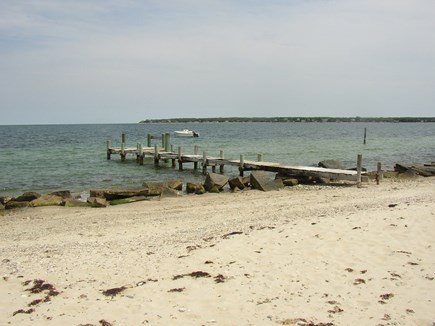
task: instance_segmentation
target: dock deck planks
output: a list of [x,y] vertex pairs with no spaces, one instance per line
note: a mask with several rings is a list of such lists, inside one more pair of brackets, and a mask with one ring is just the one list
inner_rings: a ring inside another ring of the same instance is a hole
[[[212,166],[213,171],[216,166],[220,166],[222,172],[225,165],[234,166],[239,168],[241,174],[245,171],[260,170],[291,175],[314,177],[319,177],[334,180],[358,181],[358,172],[353,170],[329,169],[320,167],[300,166],[289,166],[274,162],[243,160],[232,160],[195,154],[185,154],[165,151],[165,148],[156,147],[145,147],[140,149],[139,146],[135,148],[131,147],[121,148],[107,146],[107,158],[110,159],[111,154],[119,154],[123,160],[127,154],[136,156],[137,160],[143,164],[143,160],[145,156],[154,157],[155,164],[158,164],[159,160],[172,160],[174,166],[177,159],[181,170],[184,163],[194,163],[195,169],[200,162],[205,175],[208,166]],[[368,177],[362,175],[362,181],[367,183]],[[155,149],[157,148],[158,152],[156,156]]]

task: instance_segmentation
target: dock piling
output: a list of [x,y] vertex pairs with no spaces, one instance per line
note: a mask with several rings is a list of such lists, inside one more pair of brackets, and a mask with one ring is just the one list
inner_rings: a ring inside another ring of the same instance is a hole
[[156,166],[159,165],[159,153],[158,146],[156,143],[154,146],[154,163]]
[[377,164],[376,181],[377,185],[379,185],[381,180],[383,180],[383,175],[381,162],[378,162]]
[[107,146],[107,160],[110,160],[111,158],[111,141],[109,140],[108,139],[106,144]]
[[204,176],[207,175],[207,154],[205,150],[203,153],[202,171],[202,173]]
[[362,162],[362,154],[358,154],[357,157],[357,186],[359,189],[362,185],[361,184],[361,180]]
[[179,167],[179,171],[182,171],[183,169],[182,153],[182,150],[180,146],[178,148],[178,159]]
[[240,154],[240,158],[239,171],[240,176],[243,177],[244,175],[244,155],[242,154]]
[[[220,150],[220,159],[223,160],[224,160],[224,151],[222,150]],[[220,173],[223,174],[224,172],[224,164],[220,164]]]
[[165,138],[164,136],[165,142],[164,144],[165,152],[168,152],[170,148],[170,133],[165,133]]
[[143,147],[142,143],[138,143],[138,153],[139,151],[138,160],[140,165],[143,165],[144,163],[144,156]]

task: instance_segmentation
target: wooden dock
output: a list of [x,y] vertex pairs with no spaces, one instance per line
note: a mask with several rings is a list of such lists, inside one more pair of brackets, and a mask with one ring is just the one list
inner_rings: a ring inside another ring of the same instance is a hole
[[[312,177],[317,177],[332,180],[340,180],[355,181],[358,185],[362,182],[368,182],[368,178],[361,170],[361,163],[362,157],[358,154],[357,163],[357,170],[328,169],[320,167],[300,166],[290,166],[272,162],[266,162],[262,160],[262,155],[258,154],[257,161],[245,160],[244,155],[240,155],[240,160],[231,160],[225,159],[223,151],[220,151],[219,157],[208,156],[206,152],[198,154],[198,146],[194,146],[194,154],[183,154],[180,146],[175,152],[173,146],[169,144],[170,134],[162,134],[162,146],[157,145],[144,147],[142,144],[138,143],[136,147],[125,147],[125,136],[123,133],[121,147],[112,147],[109,141],[107,143],[107,159],[110,160],[112,155],[120,155],[121,160],[125,160],[127,155],[135,157],[138,164],[143,165],[146,157],[152,157],[155,165],[159,165],[160,161],[171,162],[174,169],[177,164],[180,171],[182,171],[186,163],[193,163],[193,169],[201,168],[205,176],[209,167],[211,167],[212,172],[216,172],[216,167],[219,167],[219,172],[223,174],[225,166],[232,166],[237,167],[242,177],[245,171],[261,170],[295,176]],[[148,136],[148,145],[150,145],[150,140],[152,137]]]

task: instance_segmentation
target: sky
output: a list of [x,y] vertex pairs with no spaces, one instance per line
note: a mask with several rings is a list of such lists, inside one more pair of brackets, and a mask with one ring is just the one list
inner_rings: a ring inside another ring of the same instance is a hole
[[146,119],[189,117],[375,117],[404,116],[435,117],[435,0],[427,0],[141,0],[0,0],[0,124],[134,123]]

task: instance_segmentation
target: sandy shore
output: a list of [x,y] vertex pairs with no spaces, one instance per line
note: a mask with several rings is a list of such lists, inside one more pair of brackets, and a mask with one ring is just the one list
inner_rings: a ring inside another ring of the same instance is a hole
[[266,193],[255,191],[215,194],[147,201],[101,209],[52,207],[6,211],[0,218],[0,325],[281,325],[435,325],[435,178],[427,178],[414,181],[385,181],[379,187],[372,183],[363,187],[297,187]]

